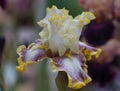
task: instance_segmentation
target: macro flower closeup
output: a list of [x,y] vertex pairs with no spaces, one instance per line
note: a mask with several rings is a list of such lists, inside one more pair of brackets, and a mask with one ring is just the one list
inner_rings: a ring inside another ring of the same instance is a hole
[[58,71],[63,71],[67,73],[68,81],[68,86],[69,88],[78,89],[84,86],[91,81],[91,78],[88,76],[87,71],[87,65],[85,64],[87,60],[91,60],[92,58],[96,58],[100,56],[101,50],[97,48],[91,47],[82,42],[79,41],[79,38],[81,34],[82,28],[89,23],[90,23],[91,20],[95,19],[95,17],[93,13],[89,12],[84,12],[80,15],[79,15],[74,18],[70,15],[67,13],[69,13],[68,10],[64,9],[59,9],[55,6],[52,6],[52,8],[47,8],[45,18],[39,21],[38,24],[44,29],[38,34],[40,35],[40,39],[38,39],[33,43],[31,43],[26,49],[26,46],[22,45],[17,48],[17,52],[19,56],[18,59],[18,65],[16,68],[19,72],[23,72],[27,66],[33,63],[37,63],[41,61],[45,61],[44,59],[48,58],[53,71],[55,72]]

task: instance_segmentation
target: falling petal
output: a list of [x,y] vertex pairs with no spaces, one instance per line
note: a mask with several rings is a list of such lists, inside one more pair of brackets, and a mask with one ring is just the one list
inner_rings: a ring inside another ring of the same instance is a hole
[[96,48],[89,46],[82,42],[79,42],[79,48],[81,52],[82,50],[82,52],[86,58],[87,60],[91,60],[93,58],[91,57],[95,57],[98,58],[101,53],[102,50],[98,48]]
[[83,55],[81,54],[77,55],[73,55],[70,57],[64,57],[54,58],[51,60],[51,64],[53,71],[65,71],[67,73],[68,79],[68,87],[76,89],[78,89],[84,86],[91,81],[91,79],[88,75],[86,69],[87,71],[87,67],[85,63],[85,59]]
[[26,66],[30,65],[32,63],[37,63],[41,60],[42,60],[47,57],[44,51],[44,47],[45,48],[42,44],[40,40],[36,40],[35,42],[28,46],[28,48],[27,48],[23,45],[19,47],[18,46],[17,52],[19,56],[18,61],[19,66],[16,67],[18,71],[23,72],[24,71]]

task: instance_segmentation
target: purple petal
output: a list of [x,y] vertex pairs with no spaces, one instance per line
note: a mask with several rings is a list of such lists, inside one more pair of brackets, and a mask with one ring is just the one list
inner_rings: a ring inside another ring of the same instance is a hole
[[80,52],[82,52],[84,56],[85,56],[87,60],[91,60],[93,58],[91,57],[95,57],[98,58],[101,53],[101,49],[92,47],[85,44],[86,43],[80,42],[79,41],[79,46]]
[[67,73],[68,79],[68,87],[76,89],[78,89],[84,86],[91,81],[91,79],[88,75],[86,69],[87,71],[87,67],[85,63],[85,59],[83,55],[81,54],[77,55],[73,55],[69,58],[70,57],[65,57],[53,58],[53,61],[52,59],[51,64],[53,71],[65,71]]
[[42,44],[40,40],[36,40],[36,41],[28,46],[28,48],[27,48],[23,45],[19,47],[18,46],[17,52],[19,56],[18,61],[19,66],[17,68],[19,72],[19,68],[21,72],[21,68],[23,72],[24,71],[26,66],[32,63],[36,63],[40,61],[41,60],[42,60],[47,57],[44,51],[44,49],[40,48],[41,44]]
[[44,49],[40,49],[41,44],[42,44],[40,40],[36,40],[36,41],[28,46],[28,48],[27,48],[23,45],[19,47],[18,46],[17,52],[18,54],[21,58],[23,62],[31,61],[36,62],[37,62],[41,59],[45,57],[46,57],[46,55],[44,51]]

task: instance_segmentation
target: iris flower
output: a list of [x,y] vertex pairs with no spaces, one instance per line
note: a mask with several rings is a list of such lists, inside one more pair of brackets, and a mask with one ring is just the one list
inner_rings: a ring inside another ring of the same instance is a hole
[[95,15],[90,12],[84,12],[80,15],[79,15],[74,18],[67,13],[69,13],[68,10],[64,9],[59,9],[55,6],[52,6],[52,8],[47,8],[45,18],[38,22],[38,24],[44,29],[38,34],[40,35],[40,39],[38,39],[33,43],[31,43],[26,49],[26,45],[22,45],[17,48],[17,52],[19,56],[18,60],[18,64],[19,64],[16,68],[19,72],[23,72],[27,66],[33,63],[37,63],[42,61],[47,58],[49,58],[50,64],[52,68],[53,72],[59,71],[63,71],[67,73],[68,81],[68,86],[69,88],[78,89],[84,86],[91,81],[91,78],[88,76],[87,71],[87,65],[85,64],[87,60],[90,60],[95,57],[98,57],[101,51],[100,49],[91,47],[82,42],[79,41],[79,38],[81,34],[82,28],[87,24],[91,22],[89,21],[95,19]]

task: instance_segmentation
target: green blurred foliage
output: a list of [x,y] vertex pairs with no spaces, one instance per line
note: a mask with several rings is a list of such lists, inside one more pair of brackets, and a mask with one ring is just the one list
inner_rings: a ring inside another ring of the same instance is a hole
[[69,10],[69,14],[73,16],[74,17],[78,15],[79,14],[81,14],[82,10],[83,12],[82,7],[81,9],[78,3],[78,0],[48,0],[48,6],[51,7],[53,5],[55,5],[59,8],[65,8]]

